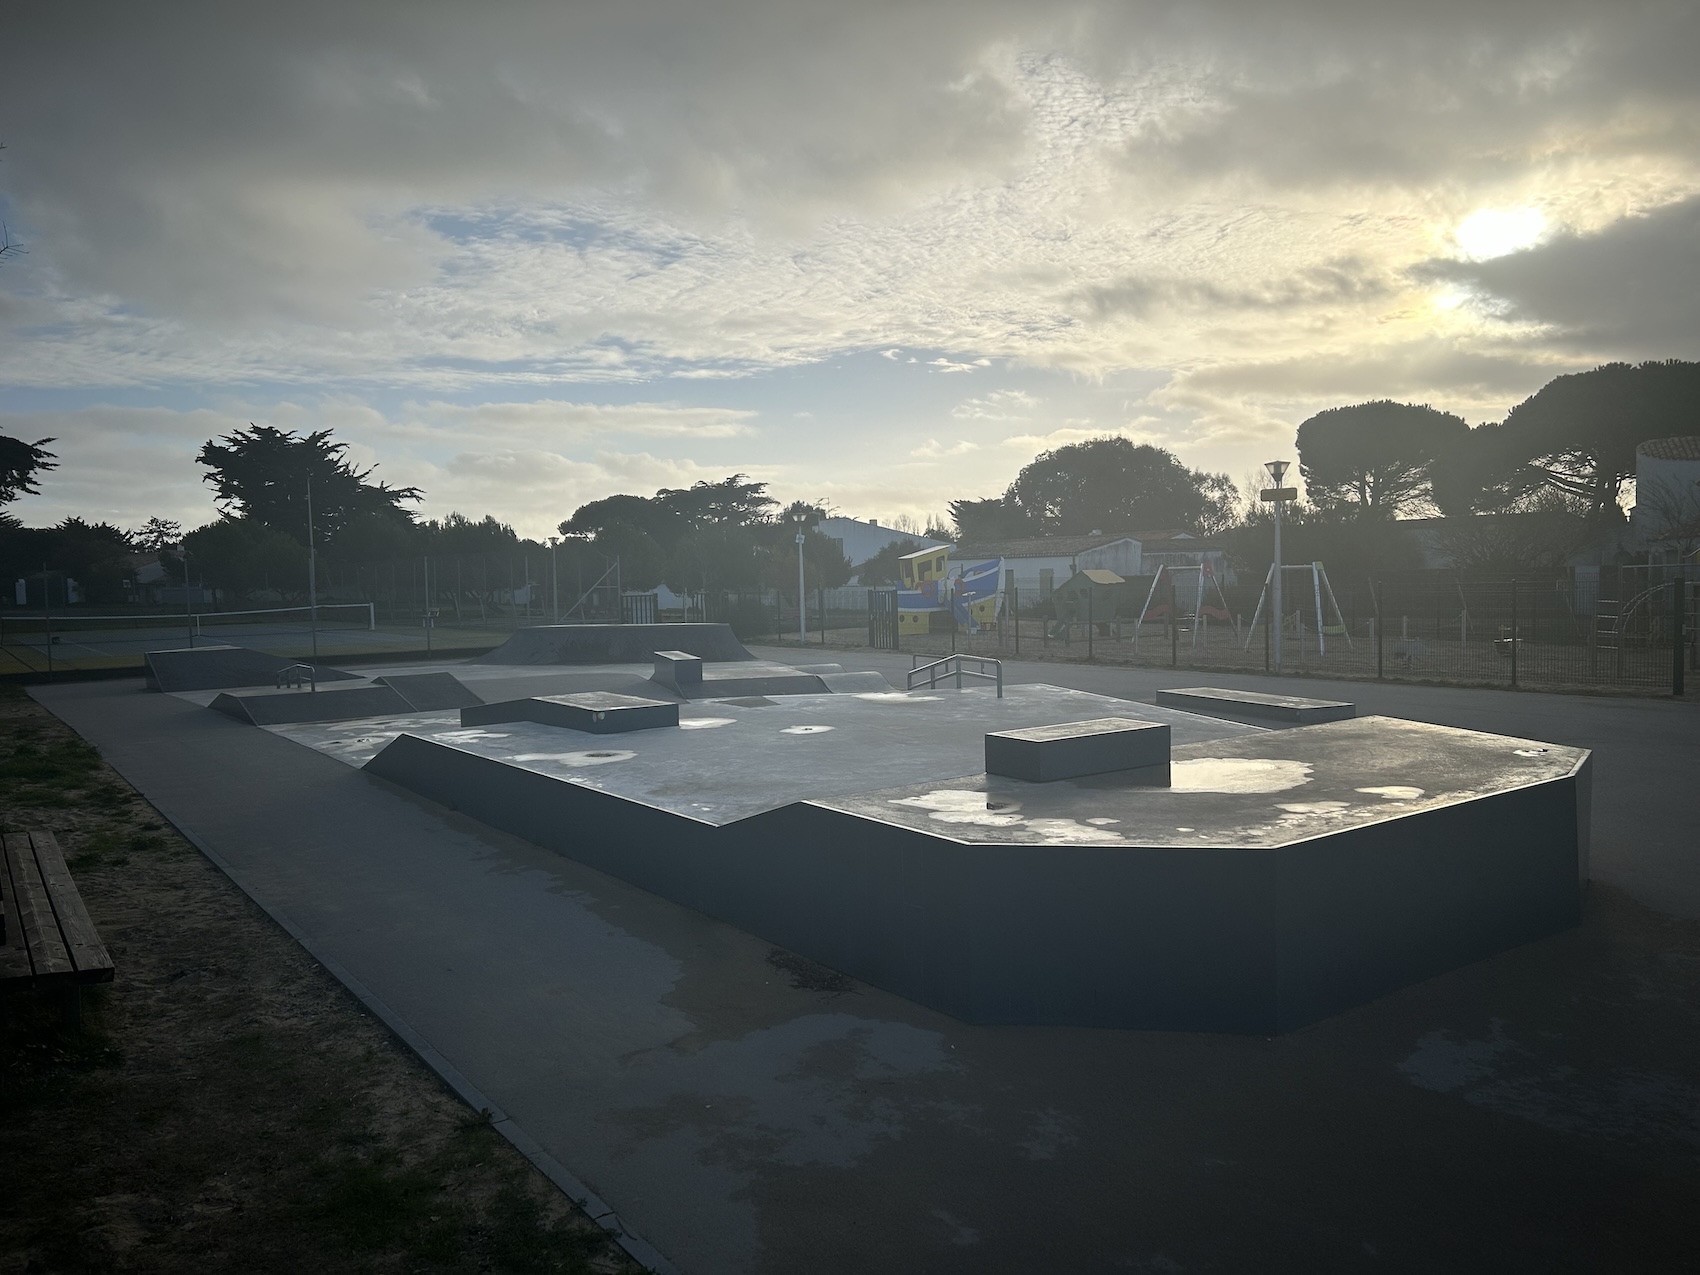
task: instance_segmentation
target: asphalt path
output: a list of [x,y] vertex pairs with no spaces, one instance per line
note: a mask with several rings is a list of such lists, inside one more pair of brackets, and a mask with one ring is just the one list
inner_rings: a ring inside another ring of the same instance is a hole
[[[412,796],[304,747],[132,682],[71,683],[34,689],[256,899],[567,1189],[592,1195],[679,1271],[719,1273],[1242,1271],[1657,1271],[1691,1263],[1700,1198],[1700,938],[1681,830],[1695,803],[1692,705],[1285,681],[1277,688],[1354,699],[1366,709],[1597,748],[1595,884],[1579,928],[1452,972],[1283,1037],[969,1026],[880,991],[786,965],[767,943]],[[1135,698],[1191,678],[1140,671],[1024,663],[1008,674]],[[838,656],[845,665],[901,674],[906,658]],[[771,651],[807,664],[820,654]]]

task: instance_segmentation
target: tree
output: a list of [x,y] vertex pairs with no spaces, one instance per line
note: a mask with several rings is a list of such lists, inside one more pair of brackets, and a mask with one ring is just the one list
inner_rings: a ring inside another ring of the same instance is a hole
[[306,595],[308,575],[308,553],[303,543],[285,532],[252,519],[223,517],[192,531],[184,537],[190,560],[189,574],[197,581],[240,595],[265,589],[281,595]]
[[45,445],[54,442],[55,438],[42,438],[31,444],[16,438],[0,435],[0,507],[8,504],[23,494],[40,494],[33,481],[35,475],[58,467],[55,455],[45,450]]
[[315,535],[321,545],[334,548],[345,529],[362,518],[378,517],[411,527],[414,514],[401,508],[402,502],[420,499],[422,493],[415,487],[395,488],[367,481],[375,466],[360,471],[345,459],[347,444],[332,442],[330,429],[306,434],[252,425],[215,441],[206,442],[196,460],[210,471],[202,478],[214,487],[216,499],[226,516],[250,520],[307,544],[307,498],[310,479]]
[[972,544],[1014,539],[1035,534],[1027,511],[1016,501],[1013,487],[1001,497],[949,501],[949,513],[959,543]]
[[862,564],[858,574],[859,583],[865,586],[896,585],[901,582],[899,559],[906,554],[914,552],[921,547],[916,541],[908,539],[885,545],[874,557]]
[[1525,466],[1531,482],[1585,499],[1591,520],[1616,518],[1622,485],[1635,476],[1635,447],[1648,439],[1700,433],[1700,363],[1672,360],[1634,365],[1613,362],[1583,373],[1560,376],[1511,410],[1486,453],[1485,478],[1503,482]]
[[1110,435],[1045,452],[1020,471],[1008,494],[1040,533],[1074,535],[1172,528],[1210,535],[1231,526],[1237,493],[1228,476],[1188,469],[1168,450]]
[[[766,494],[766,483],[752,482],[741,472],[715,483],[700,481],[687,489],[663,489],[656,492],[655,503],[690,526],[719,525],[754,526],[768,519],[767,510],[778,503]],[[824,510],[819,510],[819,517],[825,517]]]
[[1309,499],[1319,507],[1356,506],[1359,510],[1387,517],[1426,509],[1433,501],[1431,471],[1436,459],[1463,446],[1470,428],[1462,418],[1429,407],[1382,400],[1322,411],[1299,425],[1296,442]]
[[178,545],[182,538],[182,528],[179,522],[155,516],[150,518],[133,535],[133,540],[140,549],[156,553]]

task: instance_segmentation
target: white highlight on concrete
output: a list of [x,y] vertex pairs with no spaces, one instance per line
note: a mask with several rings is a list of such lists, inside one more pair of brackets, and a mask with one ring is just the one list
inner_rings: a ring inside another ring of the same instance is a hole
[[532,753],[515,755],[510,759],[517,762],[553,761],[572,766],[593,766],[628,760],[636,756],[635,752],[628,750],[587,750],[559,753]]
[[800,725],[783,728],[781,733],[796,735],[806,735],[824,733],[833,730],[833,726],[823,725]]
[[681,718],[678,724],[680,730],[708,729],[734,724],[737,719],[718,717],[703,717],[701,718]]
[[1229,793],[1252,794],[1277,792],[1300,786],[1310,780],[1312,768],[1309,763],[1283,759],[1204,758],[1183,760],[1172,763],[1170,791],[1193,793]]
[[994,801],[983,791],[942,789],[912,797],[892,799],[892,803],[916,807],[931,812],[929,817],[941,822],[999,827],[1015,826],[1024,822],[1017,803]]
[[1383,797],[1392,800],[1416,800],[1424,795],[1425,790],[1419,787],[1399,785],[1387,785],[1387,786],[1355,788],[1355,792]]

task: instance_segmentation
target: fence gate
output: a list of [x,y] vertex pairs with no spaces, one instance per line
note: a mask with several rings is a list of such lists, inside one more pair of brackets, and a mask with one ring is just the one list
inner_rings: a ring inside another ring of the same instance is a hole
[[622,622],[628,624],[653,624],[657,623],[658,594],[629,592],[622,595]]
[[871,589],[868,593],[868,644],[871,649],[898,650],[898,622],[897,591],[893,589]]

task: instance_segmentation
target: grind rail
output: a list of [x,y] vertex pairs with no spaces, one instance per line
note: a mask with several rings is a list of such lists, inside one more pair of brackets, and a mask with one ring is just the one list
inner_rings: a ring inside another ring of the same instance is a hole
[[[940,677],[949,678],[954,675],[955,689],[962,690],[964,677],[996,682],[997,698],[1003,698],[1003,683],[1002,662],[996,659],[958,653],[913,667],[907,675],[907,690],[914,690],[924,676],[928,688],[936,688]],[[965,668],[964,663],[972,663],[980,667],[973,669]],[[988,664],[994,670],[990,673],[983,671]]]

